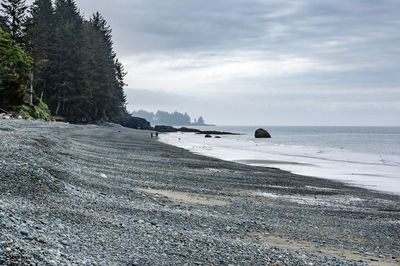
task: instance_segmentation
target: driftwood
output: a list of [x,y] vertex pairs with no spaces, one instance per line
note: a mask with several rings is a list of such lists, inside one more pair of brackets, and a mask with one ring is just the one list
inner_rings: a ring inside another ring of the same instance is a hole
[[0,109],[1,111],[7,113],[9,112],[1,108]]

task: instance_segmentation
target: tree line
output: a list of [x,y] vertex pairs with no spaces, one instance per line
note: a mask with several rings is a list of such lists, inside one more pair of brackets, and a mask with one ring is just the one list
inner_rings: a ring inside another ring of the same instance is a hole
[[113,48],[112,31],[105,18],[96,11],[88,20],[84,19],[73,0],[35,0],[32,5],[28,7],[23,0],[1,0],[0,29],[0,108],[7,109],[29,102],[30,95],[32,90],[31,102],[38,103],[42,101],[46,103],[53,114],[65,117],[71,121],[82,122],[98,120],[112,120],[127,114],[126,107],[126,98],[123,89],[125,85],[124,81],[125,71]]
[[182,126],[195,125],[205,125],[205,121],[201,116],[197,119],[195,118],[193,124],[190,116],[186,113],[181,113],[176,111],[171,113],[164,111],[157,111],[156,113],[150,112],[143,110],[133,111],[132,115],[134,116],[143,118],[150,122],[151,124],[156,125]]

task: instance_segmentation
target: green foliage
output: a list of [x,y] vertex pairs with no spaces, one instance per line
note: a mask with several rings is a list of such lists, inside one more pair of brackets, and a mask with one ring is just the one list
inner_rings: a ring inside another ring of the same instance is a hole
[[24,34],[24,27],[27,7],[24,0],[3,0],[1,4],[3,16],[3,23],[7,28],[11,34],[13,39],[18,43],[18,45],[22,46],[24,42],[23,40]]
[[[13,28],[14,32],[23,31],[25,52],[33,58],[33,65],[32,63],[34,96],[39,97],[47,103],[52,113],[66,117],[71,121],[114,120],[127,113],[126,108],[126,98],[124,92],[124,80],[125,72],[123,66],[118,60],[114,51],[111,30],[106,21],[99,13],[94,14],[89,22],[84,20],[73,0],[56,0],[53,7],[51,0],[35,0],[30,8],[28,17],[24,19],[25,23]],[[26,86],[29,82],[29,74],[21,81],[20,96],[8,95],[6,100],[19,99],[12,105],[21,106],[26,95]],[[2,5],[23,7],[24,0],[2,0]],[[22,108],[21,113],[33,115],[34,111]],[[7,15],[7,25],[11,28],[12,15]]]
[[31,111],[31,110],[30,106],[24,105],[14,108],[16,109],[15,113],[20,116],[24,118],[25,119],[27,119],[32,118],[31,113],[30,115]]
[[33,60],[20,49],[10,37],[11,36],[0,29],[0,108],[5,109],[10,109],[10,107],[23,104],[26,95],[26,88],[30,78],[30,72],[32,61]]
[[37,119],[41,119],[46,121],[50,121],[51,120],[50,111],[47,106],[44,102],[40,101],[38,105],[25,104],[14,108],[16,114],[24,118],[25,119],[30,119],[32,118]]

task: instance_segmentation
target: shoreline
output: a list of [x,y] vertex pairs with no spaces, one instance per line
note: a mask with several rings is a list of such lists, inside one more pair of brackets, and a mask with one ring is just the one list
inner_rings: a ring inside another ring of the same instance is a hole
[[[342,148],[340,150],[333,147],[307,146],[303,145],[298,147],[293,144],[289,145],[272,143],[256,142],[256,140],[247,137],[239,138],[230,138],[229,136],[215,140],[211,139],[209,140],[198,137],[190,133],[182,132],[180,133],[165,133],[160,136],[160,141],[167,144],[182,148],[193,153],[226,161],[240,163],[245,165],[268,168],[273,168],[289,172],[296,175],[300,175],[336,181],[341,182],[350,186],[355,186],[389,194],[400,195],[400,180],[397,174],[400,157],[393,155],[386,155],[382,159],[381,155],[365,153],[358,151],[346,150]],[[386,163],[382,163],[387,159],[391,159]]]
[[0,152],[0,209],[1,223],[0,262],[5,264],[16,262],[54,263],[137,264],[141,265],[180,264],[262,264],[275,263],[290,264],[395,265],[400,262],[399,238],[400,210],[400,197],[350,186],[335,181],[296,175],[281,170],[249,166],[194,154],[182,149],[162,143],[150,138],[150,132],[133,130],[113,125],[103,126],[55,125],[36,121],[0,121],[0,141],[3,148]]

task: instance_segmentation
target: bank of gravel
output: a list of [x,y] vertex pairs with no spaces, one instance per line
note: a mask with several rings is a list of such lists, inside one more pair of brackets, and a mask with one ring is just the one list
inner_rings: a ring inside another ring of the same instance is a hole
[[162,264],[204,264],[263,265],[272,263],[292,265],[398,265],[400,261],[400,197],[348,186],[332,181],[295,175],[280,170],[254,167],[227,162],[192,154],[184,150],[164,144],[150,138],[149,132],[132,130],[112,125],[67,125],[18,120],[0,120],[0,264],[66,265],[85,264],[157,265]]

